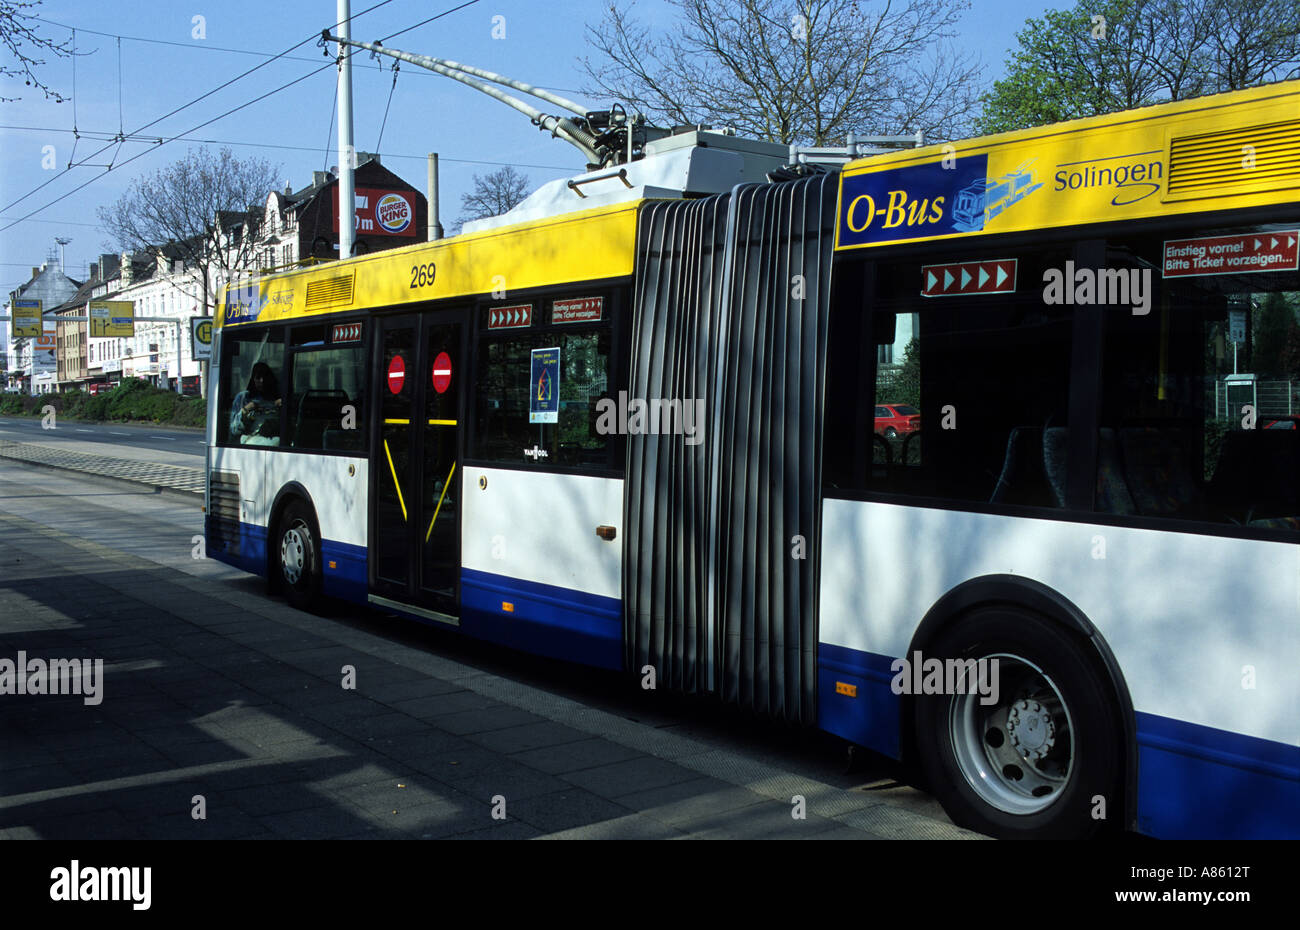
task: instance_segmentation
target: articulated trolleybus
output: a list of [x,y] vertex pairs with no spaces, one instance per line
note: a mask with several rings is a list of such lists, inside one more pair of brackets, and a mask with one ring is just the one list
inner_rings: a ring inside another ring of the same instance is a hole
[[[467,225],[463,235],[231,285],[220,308],[210,416],[206,533],[209,555],[258,574],[304,608],[322,595],[374,606],[518,649],[639,675],[652,666],[659,686],[706,694],[911,762],[957,823],[1003,837],[1084,837],[1107,825],[1163,837],[1300,838],[1300,433],[1219,401],[1241,322],[1268,300],[1300,308],[1300,81],[944,145],[892,150],[827,168],[790,166],[788,149],[701,129],[660,135],[614,164],[544,186],[507,215]],[[877,404],[917,406],[920,427],[889,438],[876,431]]]

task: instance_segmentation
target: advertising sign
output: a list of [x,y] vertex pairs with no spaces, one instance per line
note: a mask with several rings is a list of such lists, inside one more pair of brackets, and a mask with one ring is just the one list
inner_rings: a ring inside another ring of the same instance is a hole
[[529,393],[529,423],[558,423],[560,379],[560,349],[556,347],[531,350],[531,359]]
[[[416,200],[413,192],[366,188],[357,188],[355,192],[355,233],[360,236],[386,236],[416,238],[418,229],[416,223]],[[336,234],[339,230],[338,215],[338,198],[337,193],[334,197],[333,229]]]
[[44,330],[37,338],[33,344],[32,363],[32,374],[43,373],[53,373],[57,371],[57,324],[52,320],[44,320]]

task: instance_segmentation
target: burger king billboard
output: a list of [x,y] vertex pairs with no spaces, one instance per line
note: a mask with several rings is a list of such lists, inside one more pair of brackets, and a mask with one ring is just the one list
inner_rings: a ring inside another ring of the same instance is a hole
[[[408,191],[388,191],[380,189],[356,188],[356,215],[355,232],[357,236],[390,236],[415,238],[417,234],[415,194]],[[334,232],[338,231],[337,200],[334,218]]]

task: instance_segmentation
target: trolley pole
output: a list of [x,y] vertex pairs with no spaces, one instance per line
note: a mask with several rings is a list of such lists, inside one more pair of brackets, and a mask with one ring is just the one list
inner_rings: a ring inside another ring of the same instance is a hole
[[[354,165],[351,65],[351,53],[348,45],[341,42],[339,46],[338,109],[339,183],[338,187],[339,245],[339,260],[350,258],[353,252],[355,217]],[[339,37],[345,40],[350,39],[350,0],[337,0],[337,13],[339,21]]]

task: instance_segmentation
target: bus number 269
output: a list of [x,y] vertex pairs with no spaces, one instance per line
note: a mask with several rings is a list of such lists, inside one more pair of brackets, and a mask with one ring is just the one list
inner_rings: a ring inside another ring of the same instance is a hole
[[430,286],[434,283],[436,272],[436,267],[434,263],[412,266],[411,272],[412,276],[410,286],[411,290],[419,287]]

